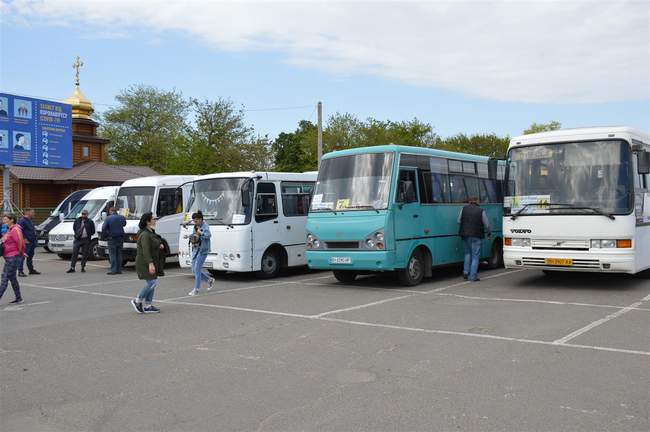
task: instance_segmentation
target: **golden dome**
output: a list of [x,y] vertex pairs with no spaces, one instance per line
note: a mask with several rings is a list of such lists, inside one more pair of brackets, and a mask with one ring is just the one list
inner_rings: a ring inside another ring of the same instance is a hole
[[90,115],[94,112],[94,109],[91,101],[84,96],[81,92],[79,85],[77,84],[73,93],[73,94],[63,101],[72,106],[72,118],[77,118],[90,119]]

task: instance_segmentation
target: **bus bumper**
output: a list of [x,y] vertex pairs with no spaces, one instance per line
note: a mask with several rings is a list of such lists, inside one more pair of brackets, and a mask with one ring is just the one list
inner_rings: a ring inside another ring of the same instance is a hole
[[[223,254],[217,253],[209,253],[203,265],[203,268],[208,270],[242,272],[248,272],[252,271],[250,257],[240,253],[240,258],[236,258],[233,260],[224,257]],[[192,268],[192,257],[188,251],[179,251],[179,263],[182,268]]]
[[[394,255],[393,251],[312,251],[306,251],[307,263],[310,269],[331,270],[377,271],[391,271],[395,269]],[[341,263],[349,260],[349,263]]]
[[[636,272],[634,250],[630,249],[622,250],[613,250],[609,252],[565,251],[533,250],[529,248],[514,248],[504,247],[504,267],[513,269],[520,268],[565,271],[626,273],[632,274]],[[571,260],[570,263],[566,262],[553,264],[547,260]]]

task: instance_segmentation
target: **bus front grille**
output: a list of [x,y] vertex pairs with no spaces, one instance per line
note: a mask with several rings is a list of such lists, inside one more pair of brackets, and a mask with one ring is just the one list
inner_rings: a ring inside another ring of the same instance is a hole
[[325,242],[326,248],[329,249],[359,249],[360,247],[359,242],[347,241],[337,241],[333,242]]
[[533,249],[550,250],[588,250],[590,245],[589,244],[589,240],[578,240],[546,239],[533,239],[531,245]]
[[596,259],[572,259],[572,265],[562,266],[550,265],[546,264],[544,258],[528,257],[523,257],[522,262],[524,266],[543,267],[551,268],[555,267],[574,268],[578,269],[582,268],[587,269],[601,269],[600,261]]

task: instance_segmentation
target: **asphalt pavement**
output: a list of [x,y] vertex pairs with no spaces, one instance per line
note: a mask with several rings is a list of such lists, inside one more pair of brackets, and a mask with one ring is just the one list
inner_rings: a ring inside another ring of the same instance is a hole
[[142,285],[131,266],[120,276],[107,276],[107,262],[90,262],[87,273],[65,274],[67,264],[52,254],[38,252],[35,262],[42,275],[19,278],[26,303],[12,307],[13,293],[9,288],[0,302],[0,431],[17,431],[451,431],[592,431],[597,430],[650,431],[650,281],[625,275],[565,274],[550,278],[537,271],[483,270],[480,283],[463,282],[458,268],[436,269],[434,277],[413,288],[402,288],[391,275],[362,277],[350,285],[337,282],[330,273],[294,270],[275,280],[261,280],[250,274],[228,274],[218,277],[214,290],[190,298],[193,276],[171,264],[155,295],[161,314],[137,315],[128,303]]

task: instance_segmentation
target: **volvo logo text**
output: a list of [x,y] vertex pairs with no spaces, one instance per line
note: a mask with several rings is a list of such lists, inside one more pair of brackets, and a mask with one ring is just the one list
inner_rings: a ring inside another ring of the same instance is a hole
[[524,234],[528,234],[532,233],[532,230],[530,229],[510,229],[511,233]]

